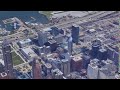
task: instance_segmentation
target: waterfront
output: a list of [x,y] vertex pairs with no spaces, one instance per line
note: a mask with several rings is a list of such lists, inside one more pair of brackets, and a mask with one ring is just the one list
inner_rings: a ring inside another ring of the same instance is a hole
[[23,21],[24,22],[28,22],[35,23],[33,22],[37,23],[36,22],[38,23],[47,24],[49,21],[47,17],[45,15],[41,14],[37,11],[0,11],[0,23],[2,28],[7,28],[5,29],[9,31],[13,30],[13,25],[9,24],[8,23],[7,27],[3,24],[2,20],[8,19],[11,18],[16,17]]
[[31,19],[32,16],[35,20],[35,22],[39,22],[43,24],[48,23],[48,21],[47,17],[41,14],[37,11],[0,11],[0,21],[2,21],[2,20],[14,17],[16,17],[24,21],[25,22],[32,21],[32,17]]

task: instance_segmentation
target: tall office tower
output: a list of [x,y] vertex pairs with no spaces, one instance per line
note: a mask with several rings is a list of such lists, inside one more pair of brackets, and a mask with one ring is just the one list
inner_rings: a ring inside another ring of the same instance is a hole
[[99,49],[101,45],[101,41],[97,40],[96,40],[92,42],[92,47],[91,54],[92,58],[97,58]]
[[43,46],[48,40],[47,36],[47,32],[42,31],[44,32],[41,31],[39,32],[38,33],[38,42],[40,46]]
[[107,50],[104,48],[100,48],[102,49],[99,49],[98,53],[98,57],[96,57],[100,60],[107,60]]
[[113,49],[109,47],[107,50],[108,54],[108,59],[113,60],[114,50]]
[[80,30],[78,26],[77,25],[73,25],[72,28],[71,35],[72,33],[73,42],[77,44],[78,44],[79,38],[79,32]]
[[120,50],[116,50],[114,49],[109,47],[107,53],[108,51],[107,56],[108,54],[108,59],[112,60],[112,62],[113,60],[115,64],[118,68],[116,69],[119,69],[119,73],[120,71],[119,67],[120,69],[119,61],[119,52],[116,52]]
[[60,60],[62,61],[61,66],[61,71],[63,72],[64,76],[68,76],[66,75],[70,74],[70,60],[66,59],[62,59],[64,60]]
[[71,71],[74,71],[72,72],[77,71],[79,71],[77,72],[81,71],[83,62],[83,58],[82,60],[81,55],[78,54],[78,55],[73,56],[71,59]]
[[89,79],[98,79],[98,74],[99,70],[98,63],[99,60],[98,59],[94,59],[90,61],[90,64],[88,64],[87,73],[88,80]]
[[68,42],[68,51],[69,55],[73,55],[72,54],[73,43],[72,40],[73,40],[72,37],[69,37]]
[[10,42],[6,39],[5,39],[2,44],[3,60],[4,60],[5,68],[5,72],[9,75],[7,76],[11,79],[15,78],[13,68],[12,54],[11,51]]
[[90,64],[90,56],[86,55],[84,55],[83,58],[83,65],[82,63],[83,67],[82,65],[83,69],[87,69],[88,67],[89,62]]
[[33,79],[42,79],[42,75],[41,66],[37,58],[34,58],[32,64],[32,69],[33,75]]

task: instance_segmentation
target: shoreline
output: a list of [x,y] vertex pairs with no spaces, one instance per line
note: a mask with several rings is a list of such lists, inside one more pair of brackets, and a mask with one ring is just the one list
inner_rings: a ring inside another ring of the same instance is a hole
[[46,16],[49,21],[52,16],[52,12],[54,11],[38,11],[39,13],[45,15]]

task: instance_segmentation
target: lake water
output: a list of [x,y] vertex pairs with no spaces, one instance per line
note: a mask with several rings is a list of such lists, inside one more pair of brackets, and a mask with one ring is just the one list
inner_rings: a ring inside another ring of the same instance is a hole
[[[2,21],[3,20],[10,18],[16,17],[20,19],[25,22],[38,22],[44,24],[48,23],[49,21],[46,16],[45,16],[41,14],[37,11],[0,11],[0,23],[2,26],[1,27],[5,28],[5,26]],[[7,25],[6,30],[11,31],[13,30],[13,26],[9,25]],[[31,18],[32,16],[35,20],[35,21]]]
[[41,22],[43,24],[48,23],[48,19],[46,18],[47,17],[41,14],[37,11],[0,11],[0,21],[2,21],[2,20],[14,17],[17,17],[24,21],[28,21],[32,20],[31,17],[33,17],[37,20],[34,22]]

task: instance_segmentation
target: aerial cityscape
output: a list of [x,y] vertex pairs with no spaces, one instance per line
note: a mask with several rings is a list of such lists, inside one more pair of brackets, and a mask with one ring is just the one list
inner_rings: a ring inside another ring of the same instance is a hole
[[0,79],[120,79],[120,60],[119,56],[120,52],[120,11],[0,11]]

